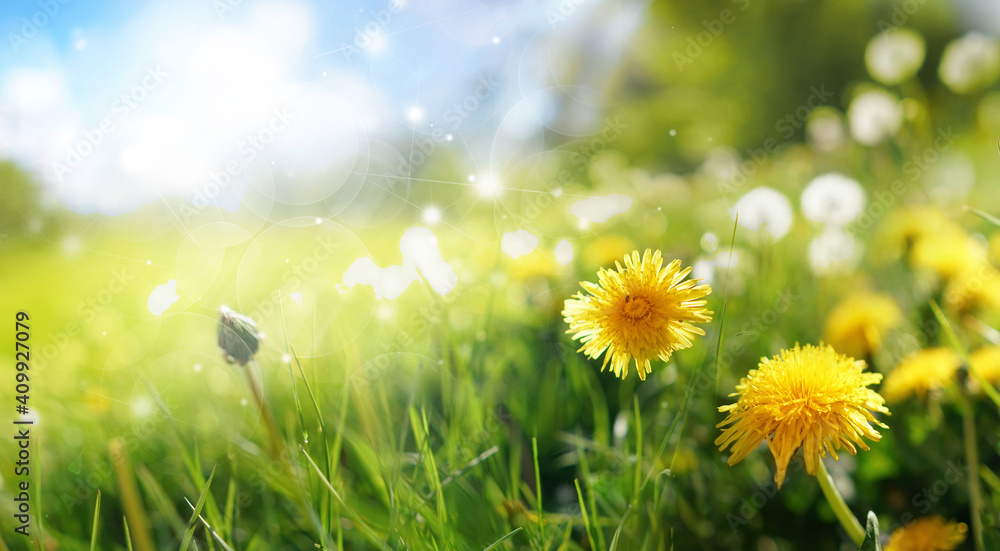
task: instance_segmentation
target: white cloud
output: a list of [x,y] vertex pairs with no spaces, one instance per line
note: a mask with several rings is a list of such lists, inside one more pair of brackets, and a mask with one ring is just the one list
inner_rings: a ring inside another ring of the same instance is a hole
[[632,198],[628,196],[620,194],[612,194],[604,196],[597,196],[575,202],[570,208],[571,213],[584,222],[599,223],[603,222],[615,215],[623,213],[629,210],[632,205]]
[[348,289],[359,284],[371,286],[378,300],[398,298],[409,286],[412,282],[423,278],[435,292],[442,296],[451,292],[457,284],[457,275],[448,263],[441,257],[437,244],[436,236],[428,228],[415,227],[406,231],[399,241],[403,259],[402,264],[380,268],[370,257],[363,257],[354,261],[343,276],[343,283]]
[[395,265],[384,268],[378,267],[372,259],[368,257],[357,258],[345,272],[343,278],[343,284],[349,288],[359,284],[367,285],[372,288],[378,300],[388,299],[393,300],[399,297],[412,282],[419,279],[416,269],[412,266],[402,265]]
[[522,229],[513,232],[508,232],[503,234],[501,241],[501,250],[508,256],[515,259],[526,255],[535,250],[539,244],[539,238],[526,230]]
[[153,315],[158,316],[162,315],[169,307],[178,301],[181,297],[177,294],[178,284],[175,279],[171,279],[166,283],[158,286],[153,290],[148,299],[147,304],[148,309]]
[[561,240],[556,246],[554,250],[555,260],[561,265],[568,265],[574,259],[574,249],[571,243],[566,240]]
[[[315,35],[314,15],[304,2],[265,2],[242,6],[240,16],[217,19],[211,10],[197,15],[179,13],[163,6],[152,6],[124,24],[121,30],[87,46],[95,56],[113,56],[114,65],[98,79],[80,74],[75,68],[50,59],[35,69],[12,69],[0,76],[0,158],[13,158],[39,177],[55,198],[79,212],[125,213],[169,195],[190,199],[212,184],[211,176],[236,161],[243,181],[268,179],[265,191],[277,201],[298,204],[317,202],[319,189],[328,195],[367,152],[367,132],[361,121],[373,121],[377,96],[367,92],[360,77],[332,67],[324,86],[299,83],[300,56]],[[280,131],[273,127],[276,110],[296,114]],[[235,206],[231,189],[226,194],[209,197],[212,203]],[[262,147],[245,145],[256,140]]]

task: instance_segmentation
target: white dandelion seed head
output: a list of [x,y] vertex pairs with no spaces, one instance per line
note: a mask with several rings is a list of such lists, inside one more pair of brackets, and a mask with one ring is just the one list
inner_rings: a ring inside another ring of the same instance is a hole
[[858,258],[855,254],[856,246],[854,239],[840,228],[828,227],[822,234],[814,239],[810,245],[810,257],[814,272],[821,274],[825,274],[849,270],[856,264]]
[[943,83],[955,92],[964,94],[991,85],[1000,75],[1000,45],[996,39],[977,32],[970,32],[948,44],[944,51],[939,69],[939,75]]
[[915,31],[910,29],[898,27],[878,34],[869,41],[865,54],[865,61],[869,72],[875,80],[888,85],[893,85],[905,81],[914,75],[922,65],[925,57],[925,44],[921,35]]
[[842,115],[837,109],[830,107],[821,107],[811,112],[806,128],[806,134],[808,142],[813,149],[822,152],[832,152],[843,146],[847,141],[847,132]]
[[716,262],[712,260],[700,260],[694,263],[692,271],[692,277],[701,280],[703,283],[711,285],[713,282],[714,274],[716,266]]
[[702,237],[700,241],[700,245],[704,251],[710,253],[716,250],[718,246],[718,239],[716,235],[711,232],[706,232]]
[[950,151],[942,154],[939,160],[931,166],[923,182],[926,189],[936,204],[942,205],[967,202],[967,197],[973,190],[976,180],[976,168],[974,162],[967,154],[957,151]]
[[863,188],[858,182],[839,173],[827,173],[814,178],[803,192],[801,199],[803,214],[812,221],[837,227],[842,227],[856,218],[863,211],[865,200]]
[[765,186],[752,190],[739,199],[733,207],[729,209],[730,215],[742,226],[754,232],[762,226],[776,239],[783,237],[791,228],[793,214],[791,206],[787,198],[779,192]]
[[903,109],[896,97],[884,90],[878,89],[873,89],[861,93],[853,99],[848,111],[848,117],[851,134],[857,142],[869,146],[877,145],[898,131],[903,119]]
[[569,264],[574,259],[574,249],[571,243],[564,239],[559,241],[554,250],[554,255],[556,260],[559,264],[564,266]]

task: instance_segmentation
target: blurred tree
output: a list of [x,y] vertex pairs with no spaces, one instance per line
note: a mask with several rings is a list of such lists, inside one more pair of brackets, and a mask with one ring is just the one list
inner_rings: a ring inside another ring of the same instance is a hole
[[28,222],[29,214],[39,208],[39,188],[32,180],[30,176],[24,172],[12,162],[4,161],[0,163],[0,190],[2,190],[2,200],[0,200],[0,232],[9,233],[22,233]]
[[944,41],[961,33],[952,3],[935,0],[846,0],[838,2],[755,0],[705,0],[697,2],[653,2],[645,25],[637,35],[616,94],[621,117],[631,126],[616,147],[628,153],[636,164],[684,172],[698,164],[708,150],[719,145],[732,145],[745,156],[747,149],[758,149],[769,139],[801,141],[804,125],[800,115],[818,104],[811,96],[820,96],[820,103],[845,110],[852,84],[869,80],[864,63],[864,50],[871,36],[891,26],[908,26],[927,37],[929,56],[918,78],[929,88],[938,88],[937,63]]

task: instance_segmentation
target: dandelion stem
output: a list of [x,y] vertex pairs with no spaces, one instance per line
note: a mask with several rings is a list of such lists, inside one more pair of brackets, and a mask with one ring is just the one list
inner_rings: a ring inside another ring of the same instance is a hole
[[974,546],[977,551],[983,551],[983,529],[981,516],[982,506],[981,488],[977,474],[979,470],[978,451],[974,412],[974,405],[968,397],[963,395],[962,413],[963,417],[963,434],[966,456],[966,461],[972,474],[969,478],[970,511]]
[[271,451],[275,458],[279,458],[282,456],[283,440],[276,421],[267,403],[260,386],[257,382],[248,364],[242,366],[247,379],[248,383],[261,411],[261,415],[264,419],[271,437]]
[[839,521],[850,537],[855,544],[860,547],[864,540],[865,536],[865,532],[857,518],[850,510],[840,493],[836,488],[830,475],[826,468],[822,458],[818,462],[819,466],[817,474],[817,478],[823,493],[836,515]]

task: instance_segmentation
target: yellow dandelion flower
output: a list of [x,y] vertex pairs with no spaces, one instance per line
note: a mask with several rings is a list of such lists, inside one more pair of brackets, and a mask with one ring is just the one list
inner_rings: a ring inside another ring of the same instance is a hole
[[900,208],[886,216],[886,222],[880,228],[875,237],[876,246],[872,250],[877,250],[879,254],[876,258],[882,261],[893,261],[905,256],[910,253],[914,244],[926,237],[947,232],[961,231],[960,227],[947,218],[945,214],[937,208],[923,206]]
[[989,383],[995,386],[1000,380],[1000,346],[993,345],[983,347],[977,350],[970,355],[970,362],[977,373],[985,379]]
[[781,488],[790,459],[799,447],[803,448],[807,473],[816,476],[819,459],[828,453],[838,460],[837,450],[843,447],[852,454],[856,454],[856,446],[868,450],[863,438],[878,442],[882,437],[872,424],[888,427],[875,419],[873,412],[889,413],[881,396],[867,387],[881,380],[882,374],[865,372],[866,363],[838,353],[829,345],[794,347],[771,358],[762,358],[757,369],[752,369],[740,382],[732,396],[740,396],[736,403],[719,407],[729,415],[717,427],[726,427],[714,443],[723,451],[731,446],[730,466],[738,463],[762,442],[767,441],[776,462],[775,483]]
[[967,527],[964,523],[948,522],[939,516],[932,517],[922,517],[894,531],[883,551],[951,551],[957,548],[966,538]]
[[873,293],[857,293],[845,299],[834,308],[827,319],[824,331],[824,340],[837,351],[851,357],[865,358],[880,347],[885,332],[898,325],[902,317],[900,310],[893,299],[886,295]]
[[986,249],[979,243],[971,239],[963,230],[953,229],[921,238],[915,244],[911,252],[911,260],[915,266],[929,269],[934,272],[942,279],[948,279],[965,270],[970,269],[976,261],[980,261],[986,257]]
[[977,309],[995,309],[1000,308],[1000,272],[985,261],[974,262],[970,261],[969,265],[954,274],[947,284],[944,290],[944,298],[945,306],[954,311],[962,313]]
[[605,354],[602,370],[610,364],[615,375],[624,379],[627,375],[630,361],[634,358],[640,379],[644,380],[651,371],[650,361],[656,357],[666,362],[674,351],[691,347],[694,335],[705,335],[704,330],[691,324],[710,322],[712,312],[704,308],[707,303],[703,298],[712,291],[709,285],[698,285],[698,280],[686,279],[691,267],[681,269],[680,260],[675,260],[663,268],[660,250],[652,253],[648,248],[640,259],[638,250],[624,256],[624,267],[616,260],[616,270],[600,269],[597,283],[581,282],[584,291],[567,300],[562,313],[575,340],[580,340],[583,346],[579,349],[589,357],[595,359]]
[[929,391],[936,391],[942,389],[954,378],[955,374],[961,363],[961,358],[951,348],[937,347],[919,351],[903,359],[892,372],[888,374],[882,388],[882,393],[888,402],[892,403],[902,401],[916,393],[922,400]]

